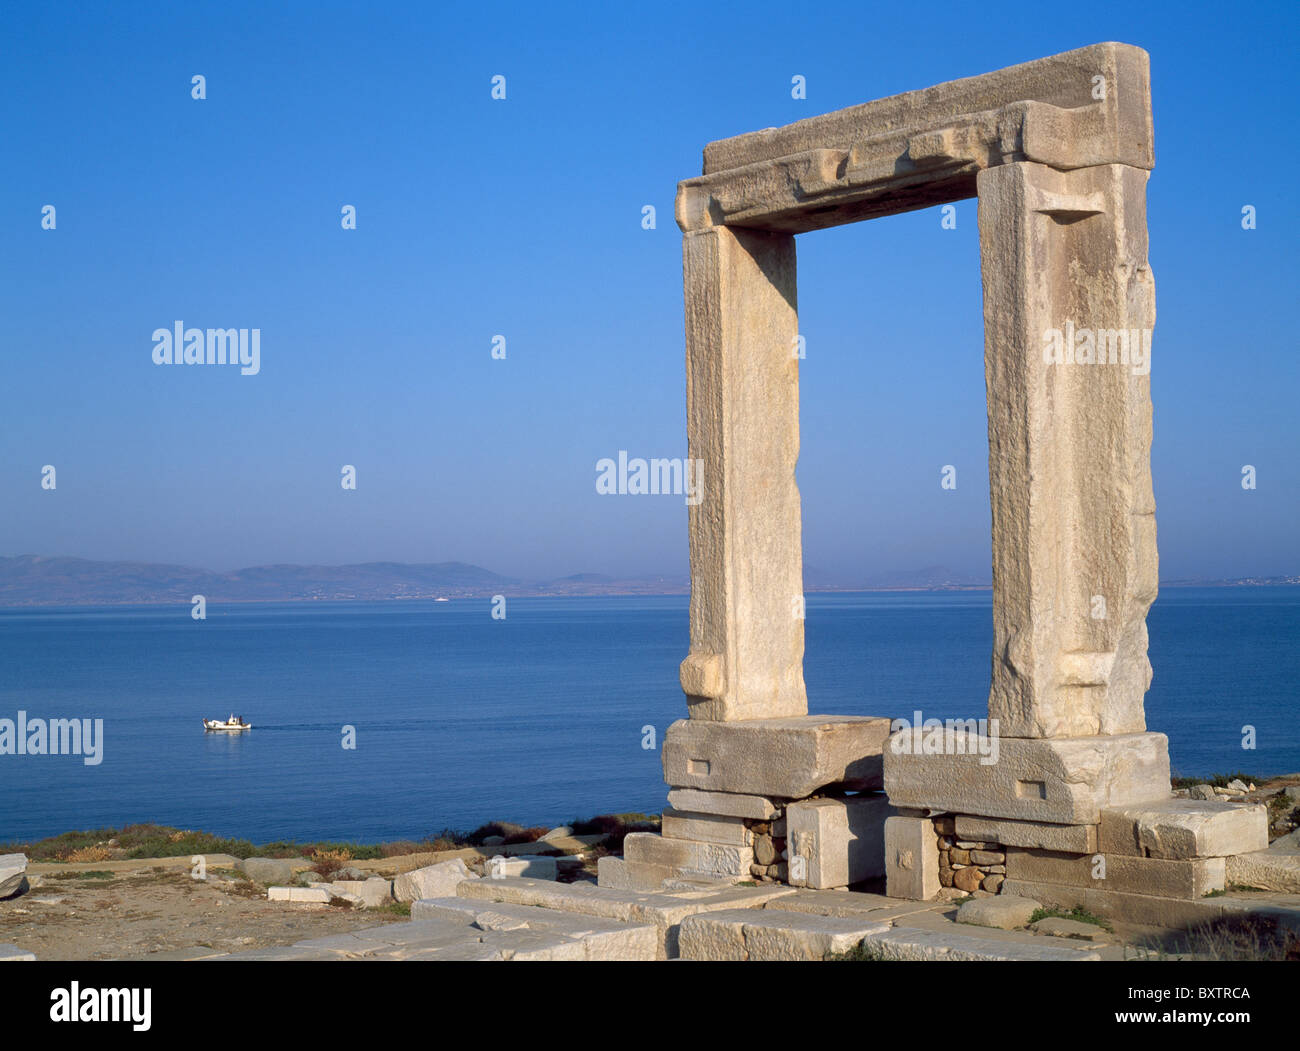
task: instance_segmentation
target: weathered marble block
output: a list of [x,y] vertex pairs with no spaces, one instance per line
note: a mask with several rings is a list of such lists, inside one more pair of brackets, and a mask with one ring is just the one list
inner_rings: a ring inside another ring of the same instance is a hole
[[959,839],[999,843],[1004,845],[1080,854],[1096,852],[1098,846],[1097,825],[1067,825],[988,818],[969,815],[957,815],[955,819],[955,832]]
[[896,816],[885,820],[885,871],[888,896],[918,900],[931,900],[940,891],[939,870],[938,836],[930,819]]
[[[1102,809],[1170,798],[1171,792],[1167,738],[1159,733],[1069,738],[1000,738],[996,762],[983,763],[973,740],[966,746],[967,754],[915,754],[895,752],[892,737],[884,752],[884,786],[894,806],[927,808],[977,816],[1071,825],[1097,824]],[[905,731],[895,737],[910,737]]]
[[752,846],[752,836],[742,817],[680,811],[668,806],[662,813],[661,833],[664,838],[744,846]]
[[747,879],[754,860],[752,847],[681,840],[667,839],[655,833],[629,833],[624,840],[624,858],[630,863],[643,863],[675,870],[677,874],[698,874],[706,876]]
[[1100,849],[1107,853],[1166,859],[1220,857],[1262,850],[1268,848],[1268,814],[1265,806],[1171,798],[1160,802],[1102,810],[1100,826]]
[[890,731],[889,718],[809,715],[800,717],[723,722],[692,719],[675,721],[664,736],[663,753],[664,778],[669,785],[712,791],[798,799],[834,783],[849,789],[878,789],[882,782],[881,748]]
[[789,884],[816,889],[840,888],[885,875],[885,820],[896,813],[883,794],[807,800],[791,803],[786,810],[786,822]]
[[778,806],[770,799],[760,796],[738,793],[727,793],[675,787],[668,792],[668,801],[672,809],[710,815],[729,816],[762,821],[768,820],[778,813]]
[[1119,854],[1073,855],[1008,847],[1006,866],[1007,880],[1049,883],[1173,898],[1198,899],[1213,891],[1225,889],[1226,868],[1223,858],[1172,860],[1145,858]]

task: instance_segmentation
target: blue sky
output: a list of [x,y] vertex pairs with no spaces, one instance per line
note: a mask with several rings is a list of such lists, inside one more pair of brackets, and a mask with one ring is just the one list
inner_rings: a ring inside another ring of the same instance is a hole
[[[1296,572],[1298,534],[1295,136],[1297,17],[1295,5],[1124,4],[1042,5],[545,5],[260,5],[11,5],[0,44],[6,159],[0,180],[4,384],[0,384],[0,551],[178,562],[220,569],[268,562],[467,561],[532,579],[577,572],[685,574],[686,510],[680,497],[598,496],[593,482],[600,457],[686,455],[680,233],[671,215],[677,181],[698,174],[705,142],[1109,39],[1137,44],[1151,53],[1157,162],[1149,187],[1150,256],[1156,280],[1154,471],[1162,578]],[[966,201],[949,231],[934,209],[799,237],[803,510],[806,565],[850,580],[934,563],[988,578],[989,512],[976,203]],[[153,365],[151,333],[180,319],[193,326],[261,328],[261,373]],[[357,466],[357,491],[340,489],[340,465]],[[958,466],[957,490],[939,488],[942,465]],[[40,489],[42,465],[57,466],[57,490]],[[1241,465],[1257,467],[1258,489],[1241,489]],[[340,229],[342,205],[357,208],[357,230]],[[792,75],[807,77],[807,100],[791,99]],[[494,74],[507,77],[506,101],[489,97]],[[1244,204],[1257,207],[1258,229],[1241,230]],[[57,229],[41,230],[43,205],[56,205]],[[491,359],[493,335],[507,336],[506,360]],[[191,99],[192,75],[205,76],[207,99]],[[645,204],[657,208],[657,229],[641,228]]]

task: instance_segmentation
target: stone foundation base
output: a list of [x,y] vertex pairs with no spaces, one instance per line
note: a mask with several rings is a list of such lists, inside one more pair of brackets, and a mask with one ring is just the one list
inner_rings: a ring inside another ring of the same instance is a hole
[[[1108,893],[1145,896],[1168,900],[1197,901],[1223,892],[1235,881],[1232,872],[1245,872],[1253,858],[1267,857],[1276,868],[1276,856],[1260,849],[1267,846],[1267,810],[1263,805],[1170,798],[1137,805],[1102,809],[1095,825],[1073,825],[1020,821],[962,814],[893,816],[886,825],[885,859],[888,895],[929,901],[947,887],[970,894],[1022,893],[1027,885],[1076,888],[1091,900]],[[1287,889],[1287,879],[1267,881],[1269,889]]]

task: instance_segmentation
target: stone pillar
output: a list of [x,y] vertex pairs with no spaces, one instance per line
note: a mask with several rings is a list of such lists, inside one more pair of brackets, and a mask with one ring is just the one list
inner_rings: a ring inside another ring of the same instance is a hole
[[703,463],[703,500],[689,509],[691,578],[690,653],[680,668],[691,718],[730,721],[803,715],[808,711],[803,675],[801,512],[795,472],[799,449],[796,269],[793,235],[714,226],[683,233],[689,456]]
[[1145,618],[1157,590],[1157,559],[1150,457],[1152,410],[1149,391],[1150,341],[1154,318],[1154,285],[1147,259],[1146,170],[1110,163],[1065,172],[1032,162],[1015,162],[979,171],[977,185],[983,283],[993,545],[994,639],[989,714],[1005,737],[1071,737],[1144,732],[1143,697],[1151,679]]

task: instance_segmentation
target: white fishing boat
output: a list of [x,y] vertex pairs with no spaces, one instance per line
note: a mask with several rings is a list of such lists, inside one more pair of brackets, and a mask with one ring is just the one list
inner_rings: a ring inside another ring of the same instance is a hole
[[251,729],[251,724],[243,721],[242,717],[231,714],[228,720],[223,721],[203,719],[204,731],[211,732],[239,732]]

